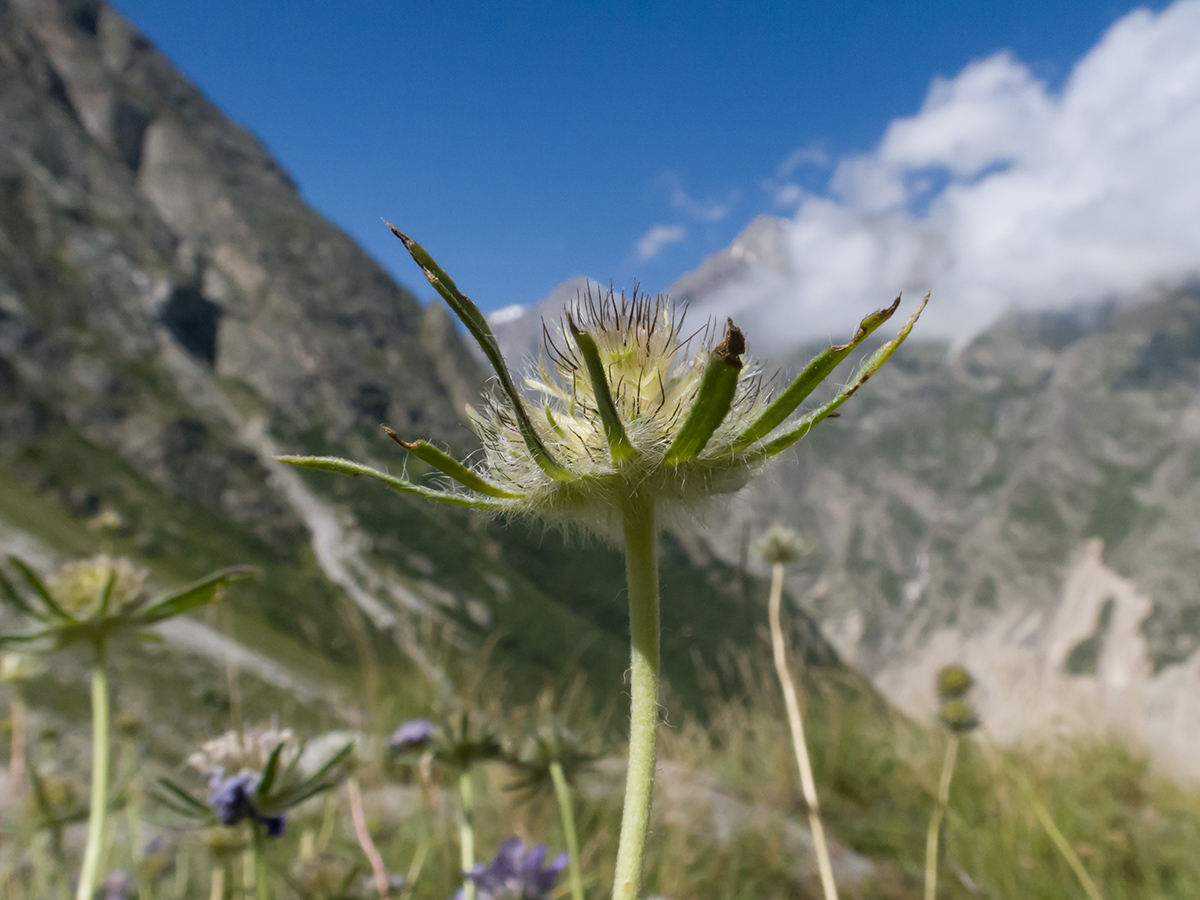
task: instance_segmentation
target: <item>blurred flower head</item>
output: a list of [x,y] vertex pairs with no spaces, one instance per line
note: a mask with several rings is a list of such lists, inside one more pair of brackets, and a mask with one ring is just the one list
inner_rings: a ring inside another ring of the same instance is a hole
[[108,592],[107,612],[116,616],[127,610],[135,609],[149,600],[149,571],[124,558],[114,558],[101,554],[91,558],[65,563],[47,582],[47,586],[61,608],[76,619],[89,619],[97,614]]
[[[543,843],[529,849],[519,839],[513,838],[503,843],[490,865],[477,865],[467,876],[476,886],[478,900],[546,900],[555,886],[560,874],[568,866],[568,854],[559,854],[546,865],[547,847]],[[463,900],[467,894],[463,888],[455,896],[455,900]]]
[[202,744],[199,749],[188,757],[187,764],[209,778],[215,774],[254,772],[262,771],[273,753],[279,748],[280,763],[287,766],[299,757],[300,745],[292,729],[272,725],[246,728],[239,731],[231,730]]
[[[207,743],[189,759],[189,765],[208,777],[207,799],[201,799],[189,788],[170,778],[160,778],[153,793],[160,804],[201,827],[230,826],[246,823],[263,828],[268,838],[283,835],[287,813],[314,796],[334,788],[348,775],[353,763],[352,744],[348,743],[317,765],[311,774],[302,771],[303,747],[297,744],[290,730],[271,727],[243,734],[229,733]],[[239,767],[227,773],[226,765]]]
[[140,632],[158,623],[196,608],[214,599],[227,584],[250,577],[252,570],[246,567],[233,567],[212,573],[179,590],[152,597],[148,588],[149,572],[127,560],[100,555],[92,558],[67,563],[48,579],[44,579],[29,565],[15,556],[8,557],[9,566],[18,576],[12,580],[0,569],[0,597],[24,617],[33,621],[32,631],[0,635],[0,647],[19,646],[36,651],[53,652],[78,643],[88,643],[100,648],[109,636],[117,633]]
[[133,881],[129,875],[121,870],[113,870],[97,890],[94,896],[99,900],[134,900],[136,893]]
[[557,763],[561,770],[565,781],[570,784],[592,765],[596,758],[576,735],[556,721],[552,719],[525,739],[518,754],[507,761],[514,771],[514,780],[508,787],[526,798],[554,790],[552,765]]
[[771,526],[756,545],[757,554],[769,565],[786,564],[795,561],[808,552],[809,548],[807,544],[798,532],[777,523]]
[[948,665],[939,670],[936,680],[936,686],[939,697],[945,701],[964,697],[970,691],[974,684],[974,679],[968,671],[960,665]]
[[977,728],[980,722],[972,706],[963,699],[951,699],[942,704],[939,716],[943,724],[951,731],[957,734],[965,734]]
[[387,741],[387,749],[390,754],[398,756],[422,752],[427,749],[439,733],[438,726],[427,719],[414,719],[402,723],[389,737]]

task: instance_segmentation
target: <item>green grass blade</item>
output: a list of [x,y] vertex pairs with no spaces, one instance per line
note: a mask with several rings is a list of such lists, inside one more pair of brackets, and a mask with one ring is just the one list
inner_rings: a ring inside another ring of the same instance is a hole
[[389,223],[385,223],[400,240],[423,271],[427,279],[448,304],[476,341],[493,367],[501,386],[511,403],[520,431],[528,449],[538,464],[548,475],[557,480],[569,480],[573,477],[571,473],[559,465],[546,447],[535,429],[508,369],[495,337],[482,313],[470,299],[461,293],[454,283],[422,246]]
[[740,449],[764,438],[787,419],[799,406],[834,370],[849,355],[872,333],[892,316],[899,306],[900,296],[891,306],[874,312],[863,319],[851,340],[845,344],[831,346],[812,359],[782,393],[763,410],[760,414],[734,441],[734,449]]
[[619,464],[631,456],[636,452],[626,433],[613,399],[611,390],[597,346],[591,335],[579,328],[568,313],[568,324],[576,344],[583,356],[614,464]]
[[497,511],[507,509],[508,505],[495,500],[486,500],[470,496],[453,494],[421,487],[361,464],[335,457],[277,456],[278,461],[294,466],[346,475],[353,477],[364,476],[380,481],[394,490],[432,500],[462,507]]
[[464,486],[483,495],[504,499],[521,499],[524,494],[508,491],[488,481],[465,465],[426,441],[407,442],[401,439],[393,429],[383,426],[388,436],[407,451]]
[[8,559],[10,563],[21,575],[53,615],[63,620],[73,623],[79,621],[64,610],[52,596],[47,586],[32,568],[22,560],[14,555],[9,555]]
[[762,446],[755,456],[759,458],[766,458],[776,455],[791,446],[811,431],[813,427],[831,415],[843,404],[886,363],[908,336],[926,306],[930,295],[927,293],[909,319],[895,336],[876,351],[862,366],[856,375],[833,399],[817,410],[801,419],[785,432]]
[[665,458],[666,464],[674,464],[699,456],[730,410],[743,364],[740,357],[745,351],[745,340],[740,330],[728,319],[727,331],[721,343],[714,349],[706,366],[694,401],[685,420],[668,449]]

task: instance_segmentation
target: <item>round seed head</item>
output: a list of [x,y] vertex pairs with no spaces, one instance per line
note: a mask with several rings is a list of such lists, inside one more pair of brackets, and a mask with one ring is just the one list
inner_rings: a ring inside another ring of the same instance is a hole
[[65,611],[78,619],[87,619],[99,613],[108,584],[112,578],[112,588],[106,614],[113,615],[135,608],[149,599],[149,572],[126,559],[99,555],[92,558],[70,562],[61,567],[57,573],[49,579],[47,586],[55,599]]
[[974,710],[969,703],[961,699],[951,699],[942,704],[940,712],[940,719],[946,727],[957,734],[963,734],[968,733],[978,727],[980,723]]
[[796,531],[778,524],[773,524],[757,544],[757,552],[765,562],[772,565],[777,564],[786,564],[794,561],[807,553],[809,548],[804,540]]
[[960,665],[948,665],[939,670],[936,680],[936,686],[939,697],[943,700],[948,700],[960,698],[966,695],[974,685],[974,679],[968,671]]

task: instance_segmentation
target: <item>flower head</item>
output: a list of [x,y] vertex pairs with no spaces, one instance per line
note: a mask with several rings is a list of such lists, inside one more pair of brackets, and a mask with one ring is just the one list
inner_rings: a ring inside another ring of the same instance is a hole
[[939,696],[943,701],[961,698],[967,694],[974,685],[974,679],[966,669],[960,665],[949,665],[940,669],[937,675],[936,685]]
[[957,734],[965,734],[977,728],[980,722],[974,708],[966,701],[962,699],[951,699],[942,704],[939,715],[942,722],[948,729]]
[[518,755],[508,761],[515,771],[515,780],[507,787],[526,797],[532,797],[540,793],[554,791],[553,768],[556,763],[563,777],[569,785],[595,763],[596,755],[588,750],[580,739],[552,718],[548,723],[526,738]]
[[804,540],[796,531],[778,524],[773,524],[759,542],[756,548],[758,553],[765,562],[772,565],[779,564],[786,564],[794,561],[804,554],[809,549]]
[[[202,827],[215,825],[234,826],[244,822],[263,829],[268,838],[283,835],[288,812],[313,796],[332,789],[347,775],[352,764],[352,744],[347,744],[307,775],[300,772],[303,747],[297,744],[290,730],[272,727],[239,735],[231,732],[208,742],[188,759],[189,765],[208,777],[207,802],[182,785],[169,778],[159,778],[155,794],[161,804]],[[241,767],[229,774],[226,765]]]
[[65,563],[47,582],[47,587],[65,612],[77,619],[86,619],[95,615],[107,597],[107,612],[118,615],[123,611],[137,608],[149,599],[149,571],[123,558],[113,558],[102,554],[91,558]]
[[634,496],[677,508],[742,486],[768,459],[789,447],[830,416],[880,368],[906,338],[925,304],[925,299],[897,335],[874,352],[836,396],[806,415],[793,415],[819,384],[897,310],[899,301],[864,318],[850,342],[823,350],[781,393],[768,395],[755,367],[745,362],[746,338],[730,319],[720,333],[709,327],[693,335],[684,329],[684,310],[659,297],[615,295],[581,297],[558,326],[546,327],[546,358],[519,389],[482,314],[421,246],[393,228],[431,282],[476,339],[495,372],[498,389],[472,417],[484,448],[481,463],[472,469],[425,441],[408,442],[387,431],[407,451],[458,484],[447,490],[425,487],[357,463],[333,457],[279,457],[298,466],[378,479],[393,489],[460,506],[552,517],[563,515],[605,528]]
[[213,775],[223,775],[227,772],[250,772],[263,770],[273,754],[278,753],[280,763],[286,767],[300,755],[300,745],[293,730],[272,725],[262,727],[249,727],[239,731],[229,731],[202,744],[199,749],[187,758],[188,765],[211,779]]
[[[247,567],[233,567],[212,573],[180,590],[154,596],[149,589],[149,573],[127,560],[100,555],[87,559],[67,563],[45,581],[31,566],[15,556],[7,557],[19,580],[11,580],[0,570],[0,597],[37,625],[27,633],[0,635],[0,646],[19,645],[52,652],[77,643],[101,644],[110,634],[142,631],[158,623],[196,608],[216,598],[225,586],[250,576],[254,570]],[[25,591],[16,589],[19,582],[23,582]]]
[[[519,839],[513,838],[503,843],[490,865],[477,865],[467,876],[476,886],[478,900],[545,900],[553,889],[560,874],[568,864],[568,854],[559,854],[546,866],[547,847],[543,843],[528,849]],[[466,896],[465,891],[460,889],[454,900],[460,900]]]
[[427,748],[439,733],[438,726],[426,719],[414,719],[402,723],[389,737],[387,743],[388,752],[393,755],[403,755],[421,752]]

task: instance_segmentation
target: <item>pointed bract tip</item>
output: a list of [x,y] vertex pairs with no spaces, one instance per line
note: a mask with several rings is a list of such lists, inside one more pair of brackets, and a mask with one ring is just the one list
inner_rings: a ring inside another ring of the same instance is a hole
[[741,357],[746,351],[746,342],[743,332],[736,326],[731,318],[727,318],[727,328],[721,343],[715,348],[714,353],[728,364],[740,368],[743,364]]
[[381,428],[384,430],[388,437],[398,444],[407,449],[407,445],[398,435],[395,431],[385,424],[381,424]]
[[406,248],[410,248],[415,242],[414,240],[402,232],[395,226],[391,223],[384,220],[385,225],[391,230],[393,234],[403,242]]

